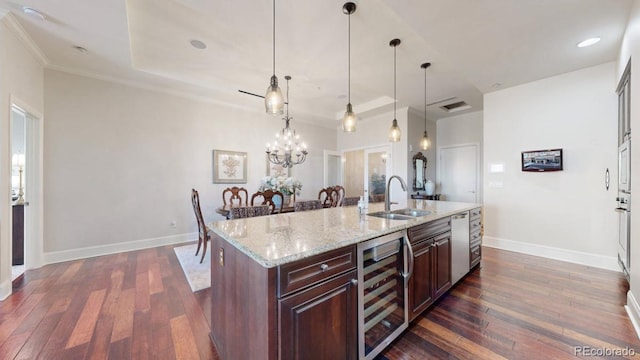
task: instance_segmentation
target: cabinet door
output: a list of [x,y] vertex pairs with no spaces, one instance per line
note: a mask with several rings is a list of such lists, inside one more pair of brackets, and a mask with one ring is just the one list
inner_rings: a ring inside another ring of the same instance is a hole
[[433,242],[429,241],[425,241],[414,245],[414,263],[413,274],[410,279],[408,292],[409,296],[409,308],[410,312],[409,321],[413,320],[433,302],[432,291],[433,287],[432,266],[433,268],[432,249]]
[[355,359],[357,355],[357,287],[353,283],[357,278],[357,271],[353,270],[345,274],[317,285],[307,290],[292,295],[279,300],[280,323],[279,328],[279,349],[280,359]]
[[449,232],[436,238],[433,256],[435,260],[434,269],[434,298],[437,298],[448,290],[451,286],[451,236]]

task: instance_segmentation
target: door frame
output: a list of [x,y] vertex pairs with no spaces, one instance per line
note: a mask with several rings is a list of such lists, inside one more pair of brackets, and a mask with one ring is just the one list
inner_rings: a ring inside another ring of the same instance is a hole
[[[26,162],[25,173],[32,175],[26,177],[25,183],[28,193],[25,200],[28,204],[25,208],[25,231],[24,236],[25,270],[38,268],[44,265],[43,242],[43,127],[43,114],[27,103],[12,95],[10,95],[9,112],[11,113],[14,107],[25,113],[25,150]],[[10,227],[8,241],[12,242],[12,231]],[[12,140],[10,136],[9,150],[12,148]],[[12,266],[10,261],[7,266]],[[11,132],[11,120],[9,126]]]
[[340,183],[344,183],[344,157],[343,152],[339,151],[328,150],[324,149],[323,152],[323,185],[326,189],[326,187],[335,185],[337,184],[328,184],[329,162],[329,155],[339,156],[341,160],[340,163]]
[[480,203],[483,198],[481,192],[481,177],[482,173],[481,168],[481,153],[480,143],[476,142],[471,143],[465,143],[441,146],[437,147],[437,172],[436,176],[437,182],[441,188],[441,175],[443,172],[444,162],[442,159],[442,152],[447,149],[469,147],[473,147],[475,151],[476,182],[475,203]]

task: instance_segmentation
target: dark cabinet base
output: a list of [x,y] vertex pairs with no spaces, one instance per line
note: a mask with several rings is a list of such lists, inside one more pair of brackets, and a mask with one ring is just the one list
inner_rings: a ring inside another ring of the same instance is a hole
[[12,237],[12,265],[24,265],[24,205],[13,205]]

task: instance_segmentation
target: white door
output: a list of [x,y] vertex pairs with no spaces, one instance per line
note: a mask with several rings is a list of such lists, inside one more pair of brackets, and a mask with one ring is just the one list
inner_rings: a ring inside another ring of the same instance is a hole
[[388,176],[387,175],[391,173],[391,147],[387,145],[379,147],[365,149],[364,183],[365,187],[364,192],[369,199],[369,201],[376,202],[383,201]]
[[478,192],[479,184],[479,153],[477,144],[465,145],[446,147],[440,148],[439,169],[440,194],[443,195],[443,199],[449,201],[453,201],[475,203],[479,202],[479,196]]

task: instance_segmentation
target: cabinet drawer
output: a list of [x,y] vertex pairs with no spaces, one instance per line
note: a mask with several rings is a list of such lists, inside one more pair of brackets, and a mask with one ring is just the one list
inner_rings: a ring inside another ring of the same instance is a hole
[[476,219],[481,217],[482,212],[482,208],[478,208],[470,210],[470,220],[472,221]]
[[469,238],[470,246],[471,247],[475,246],[473,245],[478,245],[481,243],[482,237],[479,230],[475,232],[470,234],[470,240]]
[[451,230],[450,222],[450,218],[446,216],[446,218],[435,220],[431,222],[419,225],[408,229],[408,234],[409,240],[413,243],[426,239],[435,235],[443,233]]
[[480,230],[481,228],[481,219],[479,218],[470,221],[469,228],[470,233],[473,233]]
[[342,272],[356,268],[357,259],[355,245],[331,251],[288,264],[281,265],[278,269],[278,293],[279,297],[283,296],[291,292],[322,281]]
[[481,256],[481,247],[482,246],[479,245],[472,247],[470,249],[470,268],[476,265],[480,262]]

